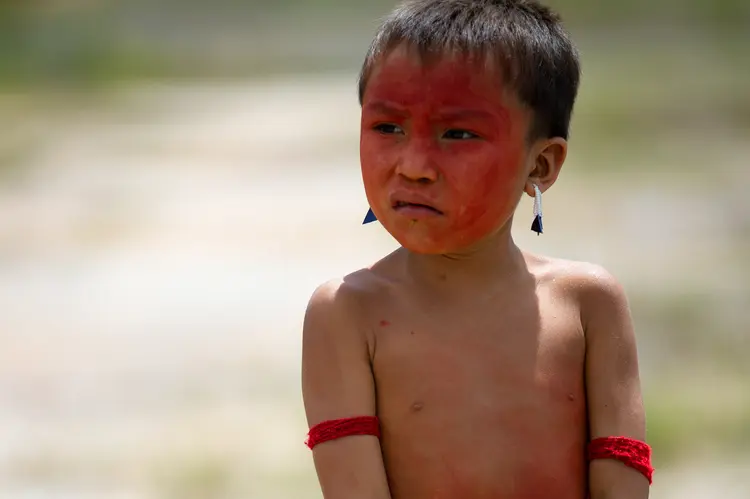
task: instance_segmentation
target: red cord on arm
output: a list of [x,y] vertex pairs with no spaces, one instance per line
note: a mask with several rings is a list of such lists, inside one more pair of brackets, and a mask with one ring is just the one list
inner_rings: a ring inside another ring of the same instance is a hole
[[651,447],[647,444],[638,440],[625,437],[604,437],[594,439],[589,443],[588,450],[588,454],[589,460],[604,459],[615,459],[632,468],[638,471],[646,477],[651,485],[654,470],[651,464]]
[[349,436],[364,435],[376,436],[378,439],[381,436],[378,417],[374,416],[361,416],[355,417],[332,420],[322,422],[312,427],[309,431],[305,444],[311,449],[320,444],[329,441]]

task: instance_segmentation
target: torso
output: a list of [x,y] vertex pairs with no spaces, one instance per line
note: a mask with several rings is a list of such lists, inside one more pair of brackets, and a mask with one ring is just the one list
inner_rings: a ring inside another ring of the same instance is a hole
[[488,297],[485,303],[434,303],[408,288],[408,284],[388,273],[388,266],[366,280],[367,306],[362,308],[361,324],[370,334],[370,351],[377,392],[377,406],[383,434],[381,444],[393,499],[497,499],[585,498],[587,421],[584,376],[585,341],[578,306],[561,275],[567,266],[546,260],[529,265],[528,276],[511,291]]

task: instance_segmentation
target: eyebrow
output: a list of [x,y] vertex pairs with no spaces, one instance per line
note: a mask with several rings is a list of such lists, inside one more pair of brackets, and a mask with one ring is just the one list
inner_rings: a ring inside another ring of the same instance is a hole
[[[495,114],[479,109],[456,109],[454,108],[438,113],[439,118],[447,121],[465,119],[494,120],[498,118]],[[381,112],[387,114],[392,114],[404,116],[408,114],[406,110],[399,106],[382,101],[376,101],[366,105],[367,110],[373,112]]]
[[365,108],[370,111],[375,112],[380,112],[385,114],[389,114],[406,115],[406,111],[402,108],[388,103],[383,101],[376,101],[366,105]]

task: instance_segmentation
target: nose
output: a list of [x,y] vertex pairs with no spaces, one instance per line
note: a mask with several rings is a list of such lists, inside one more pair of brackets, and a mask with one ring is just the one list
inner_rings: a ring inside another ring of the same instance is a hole
[[399,160],[396,169],[396,173],[407,180],[422,184],[431,184],[438,180],[439,173],[434,162],[431,145],[421,141],[414,141],[405,148],[404,153]]

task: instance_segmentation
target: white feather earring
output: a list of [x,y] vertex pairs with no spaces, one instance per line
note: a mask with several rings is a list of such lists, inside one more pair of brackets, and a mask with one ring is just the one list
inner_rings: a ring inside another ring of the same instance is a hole
[[534,220],[532,224],[531,230],[537,233],[537,235],[541,235],[543,233],[542,208],[542,195],[541,191],[535,183],[533,186],[534,188],[535,194],[533,210],[534,214]]

